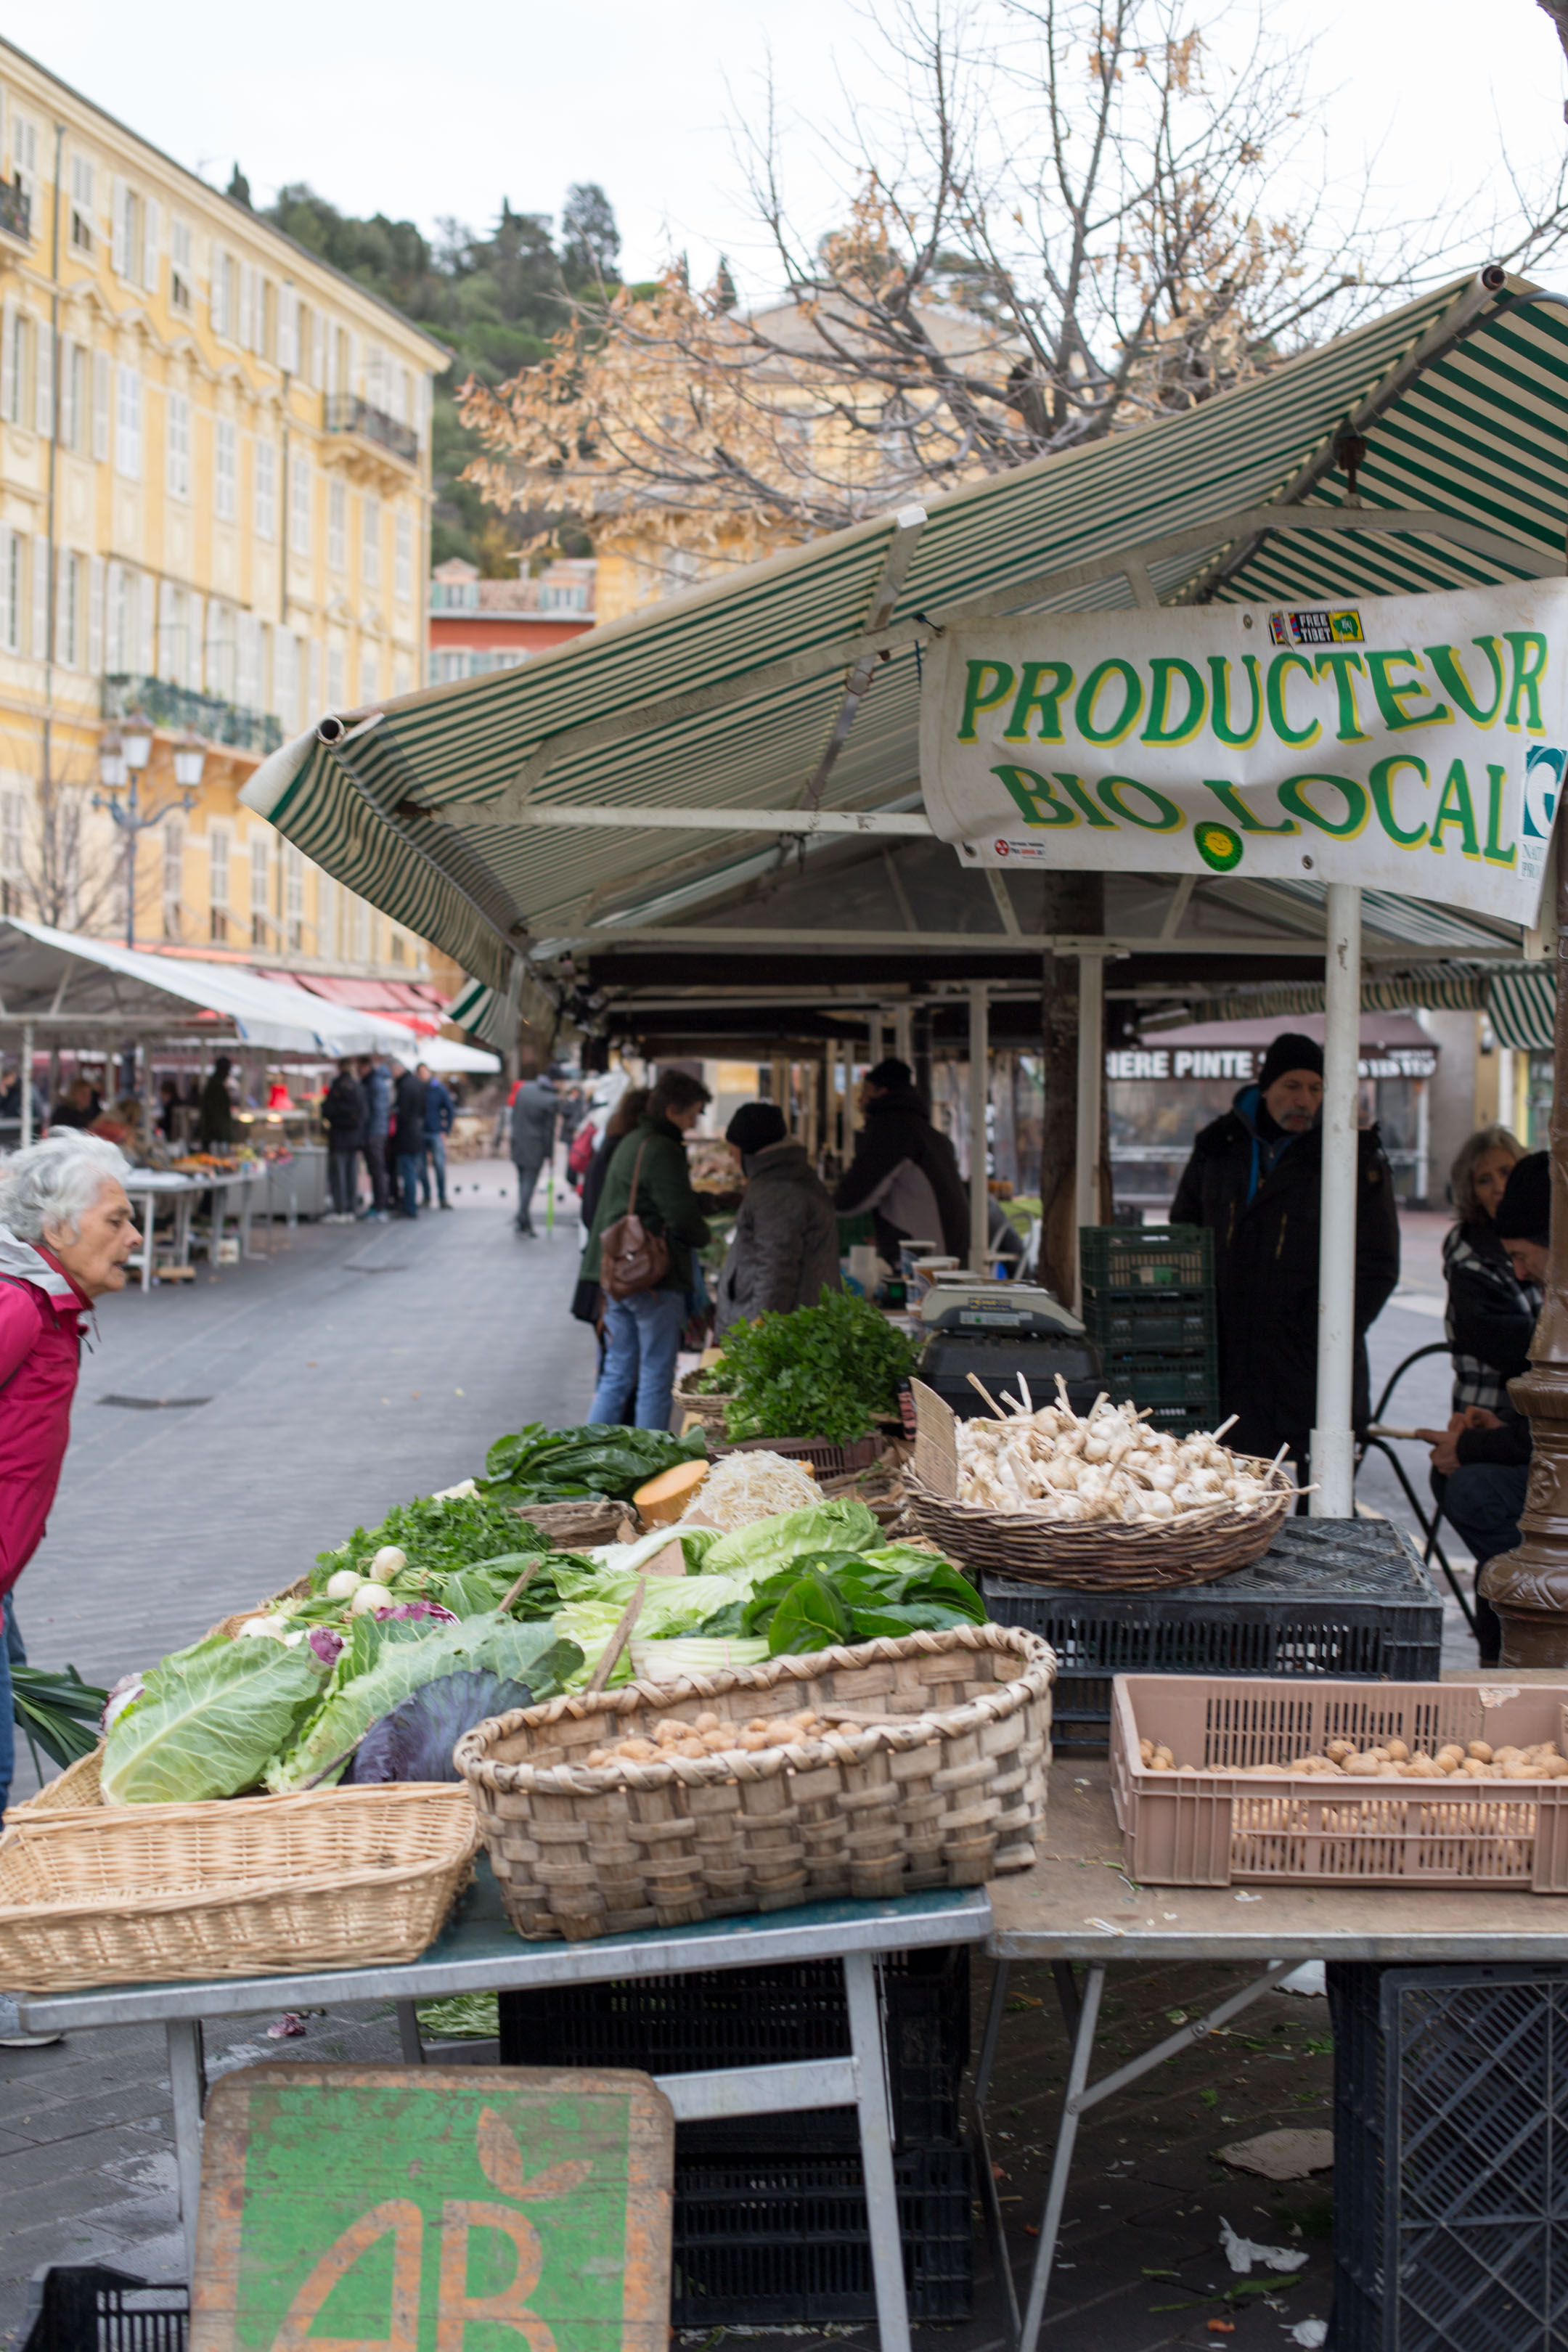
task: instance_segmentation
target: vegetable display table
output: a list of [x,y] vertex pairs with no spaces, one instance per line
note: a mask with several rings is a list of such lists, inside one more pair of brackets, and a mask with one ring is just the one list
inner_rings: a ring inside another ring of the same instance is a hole
[[[1568,1961],[1568,1897],[1447,1886],[1427,1890],[1320,1885],[1208,1888],[1133,1885],[1122,1874],[1122,1846],[1103,1762],[1068,1760],[1052,1768],[1046,1856],[1032,1871],[996,1882],[993,1893],[994,1925],[986,1948],[998,1959],[976,2081],[977,2178],[997,2249],[1002,2247],[1000,2210],[984,2132],[984,2115],[1013,1960],[1049,1961],[1073,2046],[1026,2308],[1020,2326],[1007,2262],[998,2261],[1018,2352],[1035,2352],[1042,2323],[1079,2121],[1087,2110],[1236,2016],[1303,1960],[1402,1963],[1467,1961]],[[1250,1961],[1260,1972],[1239,1991],[1091,2085],[1088,2080],[1107,1968],[1118,1961],[1163,1960]],[[1088,1963],[1080,1982],[1071,1964]]]
[[390,1999],[397,2003],[405,2057],[422,2059],[412,2004],[458,1994],[836,1958],[844,1969],[852,2055],[655,2077],[680,2121],[853,2105],[858,2110],[881,2352],[909,2352],[909,2323],[893,2161],[889,2094],[874,1958],[881,1952],[979,1942],[992,1927],[991,1903],[985,1888],[940,1889],[884,1902],[841,1902],[569,1944],[522,1942],[505,1922],[494,1880],[481,1857],[475,1885],[437,1941],[416,1963],[304,1974],[115,1987],[64,1995],[19,1998],[24,2031],[47,2032],[164,2021],[174,2095],[178,2191],[188,2253],[194,2254],[205,2088],[202,2019],[349,2001]]

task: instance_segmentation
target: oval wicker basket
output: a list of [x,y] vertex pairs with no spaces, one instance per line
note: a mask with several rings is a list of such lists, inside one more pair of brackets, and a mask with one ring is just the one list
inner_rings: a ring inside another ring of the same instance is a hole
[[721,1439],[725,1433],[725,1412],[732,1398],[727,1394],[699,1391],[677,1384],[672,1392],[674,1403],[706,1430],[717,1433]]
[[[556,1700],[479,1725],[458,1743],[454,1760],[468,1780],[507,1913],[523,1937],[578,1939],[847,1896],[885,1898],[939,1885],[981,1884],[1001,1872],[1030,1866],[1044,1813],[1054,1654],[1038,1636],[989,1622],[773,1659],[754,1667]],[[779,1748],[591,1768],[579,1759],[605,1741],[647,1730],[670,1714],[689,1722],[710,1707],[750,1719],[795,1713],[808,1701],[819,1712],[843,1711],[843,1728]]]
[[904,1473],[910,1511],[922,1529],[965,1566],[1018,1579],[1094,1592],[1151,1592],[1210,1581],[1251,1562],[1268,1550],[1295,1500],[1297,1486],[1286,1472],[1258,1458],[1237,1457],[1275,1489],[1267,1502],[1245,1513],[1228,1503],[1155,1523],[1054,1522],[1026,1513],[1003,1513],[938,1494],[910,1469]]

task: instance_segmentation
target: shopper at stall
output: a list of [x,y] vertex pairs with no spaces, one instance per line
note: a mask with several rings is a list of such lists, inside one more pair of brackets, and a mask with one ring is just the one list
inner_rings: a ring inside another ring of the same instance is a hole
[[550,1162],[553,1149],[559,1107],[557,1091],[550,1074],[528,1077],[519,1086],[511,1108],[510,1129],[510,1153],[517,1171],[519,1192],[515,1229],[520,1234],[533,1237],[531,1206],[542,1170]]
[[1508,1409],[1507,1382],[1526,1370],[1529,1348],[1542,1303],[1540,1286],[1519,1281],[1494,1220],[1512,1170],[1525,1155],[1523,1147],[1507,1127],[1492,1124],[1469,1136],[1453,1163],[1449,1185],[1458,1220],[1443,1240],[1443,1259],[1448,1293],[1445,1328],[1454,1360],[1453,1408],[1457,1414],[1474,1405],[1500,1413]]
[[416,1219],[419,1207],[419,1180],[425,1159],[426,1086],[415,1070],[394,1060],[395,1138],[398,1193],[396,1213],[409,1220]]
[[782,1108],[767,1102],[743,1105],[731,1119],[725,1134],[746,1177],[746,1187],[716,1293],[715,1338],[734,1325],[770,1311],[787,1313],[801,1306],[816,1306],[826,1288],[840,1288],[837,1213],[828,1192],[812,1168],[805,1147],[790,1138]]
[[51,1113],[49,1124],[52,1129],[86,1129],[101,1111],[101,1099],[96,1088],[84,1077],[77,1076],[56,1103]]
[[420,1174],[422,1205],[428,1210],[432,1205],[432,1169],[439,1209],[447,1212],[451,1206],[447,1195],[447,1137],[454,1122],[455,1107],[449,1091],[426,1061],[417,1065],[417,1076],[426,1087],[424,1136],[424,1148]]
[[584,1179],[580,1198],[580,1213],[585,1233],[592,1233],[608,1168],[621,1138],[631,1132],[647,1110],[651,1089],[634,1086],[626,1089],[607,1118],[603,1134]]
[[629,1399],[635,1395],[635,1426],[668,1429],[676,1360],[694,1280],[691,1250],[708,1241],[708,1224],[692,1188],[684,1140],[711,1097],[703,1082],[682,1071],[669,1071],[660,1076],[637,1125],[617,1142],[609,1165],[580,1274],[586,1282],[601,1280],[601,1244],[612,1227],[632,1212],[668,1247],[668,1265],[655,1284],[628,1297],[606,1297],[605,1305],[605,1352],[589,1417],[591,1423],[624,1419]]
[[388,1070],[382,1060],[364,1055],[358,1064],[358,1075],[366,1100],[366,1118],[362,1150],[372,1186],[372,1202],[366,1216],[374,1221],[385,1221],[389,1213],[389,1193],[387,1156],[392,1111],[392,1085]]
[[234,1108],[228,1083],[233,1066],[228,1056],[219,1055],[202,1090],[200,1100],[200,1146],[203,1150],[231,1144],[235,1136]]
[[[1528,1418],[1517,1411],[1504,1391],[1495,1410],[1471,1402],[1455,1413],[1445,1431],[1421,1430],[1416,1433],[1432,1444],[1432,1485],[1446,1517],[1474,1556],[1476,1566],[1476,1636],[1480,1664],[1495,1664],[1500,1656],[1501,1625],[1482,1588],[1482,1570],[1490,1559],[1517,1547],[1531,1454],[1531,1430]],[[1520,1157],[1512,1169],[1495,1214],[1496,1234],[1520,1287],[1541,1291],[1547,1277],[1550,1246],[1551,1185],[1549,1155],[1543,1151]]]
[[367,1103],[351,1058],[342,1059],[322,1101],[322,1117],[328,1136],[331,1222],[353,1222],[357,1207],[357,1162],[366,1134]]
[[[1284,1034],[1269,1046],[1257,1081],[1238,1090],[1231,1109],[1198,1134],[1171,1210],[1172,1222],[1209,1227],[1213,1236],[1222,1412],[1237,1416],[1226,1442],[1237,1451],[1271,1457],[1284,1445],[1300,1474],[1306,1475],[1316,1404],[1321,1157],[1322,1048],[1305,1034]],[[1360,1427],[1370,1411],[1365,1333],[1395,1286],[1401,1245],[1391,1171],[1374,1127],[1359,1135],[1356,1201],[1353,1421]]]
[[833,1202],[840,1216],[871,1213],[878,1253],[896,1269],[901,1241],[940,1241],[944,1253],[968,1258],[971,1207],[951,1140],[935,1128],[906,1062],[888,1057],[866,1073],[858,1096],[864,1120],[851,1164],[837,1188]]

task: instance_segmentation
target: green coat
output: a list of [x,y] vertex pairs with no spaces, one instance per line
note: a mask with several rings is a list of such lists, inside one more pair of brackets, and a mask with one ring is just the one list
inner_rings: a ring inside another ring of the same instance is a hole
[[608,1168],[581,1270],[584,1280],[599,1280],[601,1236],[608,1226],[630,1212],[632,1178],[640,1150],[642,1160],[636,1211],[649,1232],[663,1236],[669,1245],[670,1267],[659,1288],[685,1293],[693,1286],[689,1245],[701,1245],[709,1239],[709,1228],[691,1185],[685,1146],[679,1132],[668,1120],[645,1118],[619,1142]]

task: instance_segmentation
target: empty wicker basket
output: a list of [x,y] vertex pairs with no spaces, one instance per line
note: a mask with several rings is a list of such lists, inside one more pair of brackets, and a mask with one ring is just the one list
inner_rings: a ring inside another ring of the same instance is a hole
[[[885,1898],[938,1885],[975,1884],[1032,1864],[1044,1811],[1054,1654],[1023,1629],[984,1623],[795,1655],[670,1685],[632,1685],[595,1696],[567,1696],[480,1725],[459,1740],[454,1759],[468,1781],[508,1915],[524,1937],[582,1938],[848,1896]],[[691,1723],[704,1709],[743,1719],[795,1713],[805,1705],[844,1719],[830,1734],[772,1749],[587,1767],[587,1752],[674,1716]]]

